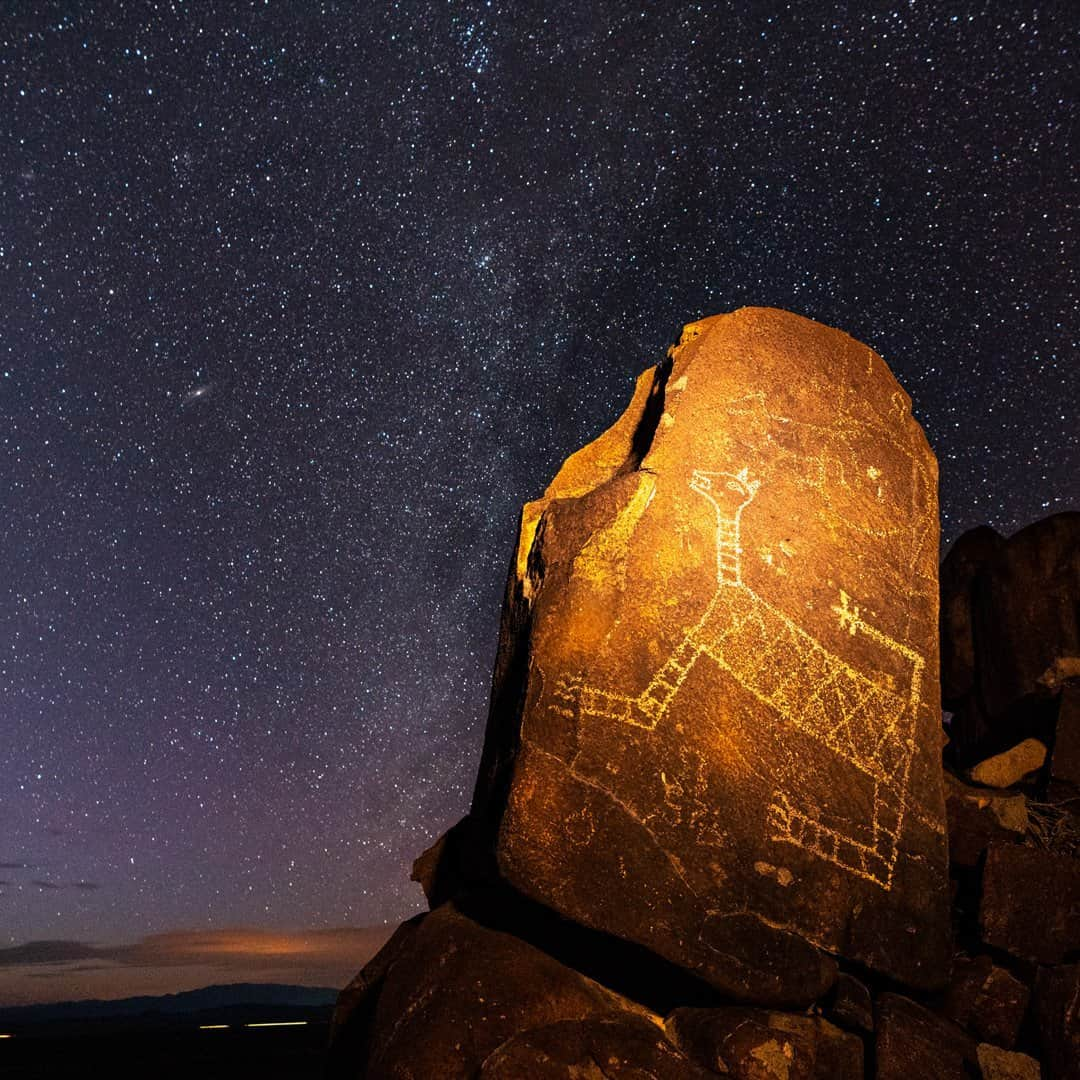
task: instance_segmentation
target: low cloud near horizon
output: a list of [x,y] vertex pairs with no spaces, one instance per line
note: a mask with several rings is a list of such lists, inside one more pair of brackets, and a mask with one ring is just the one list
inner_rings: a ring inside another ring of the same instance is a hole
[[343,987],[390,936],[393,927],[341,928],[287,932],[239,928],[216,930],[184,930],[152,935],[131,944],[106,945],[70,940],[42,940],[0,949],[0,1006],[95,998],[114,999],[137,995],[174,993],[217,983],[258,982]]

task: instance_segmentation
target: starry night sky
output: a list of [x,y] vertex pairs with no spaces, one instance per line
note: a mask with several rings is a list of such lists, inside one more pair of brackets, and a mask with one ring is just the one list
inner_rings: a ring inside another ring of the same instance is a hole
[[940,459],[944,541],[983,521],[1007,532],[1080,501],[1075,121],[1075,9],[1069,4],[908,2],[893,4],[272,3],[0,3],[0,946],[41,938],[115,942],[174,928],[372,926],[420,908],[410,860],[466,809],[478,761],[501,596],[521,502],[538,494],[563,458],[616,418],[640,369],[659,361],[685,321],[749,304],[781,306],[843,329],[880,351],[905,387]]

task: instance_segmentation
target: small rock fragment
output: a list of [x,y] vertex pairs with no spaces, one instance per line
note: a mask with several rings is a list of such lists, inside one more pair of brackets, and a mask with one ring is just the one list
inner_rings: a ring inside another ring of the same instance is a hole
[[984,1042],[977,1047],[978,1062],[982,1073],[982,1080],[1041,1080],[1040,1063],[1026,1054],[1008,1051]]
[[1042,767],[1046,759],[1046,747],[1039,739],[1027,738],[1010,749],[986,759],[969,771],[970,778],[977,783],[987,786],[1001,789],[1011,787]]

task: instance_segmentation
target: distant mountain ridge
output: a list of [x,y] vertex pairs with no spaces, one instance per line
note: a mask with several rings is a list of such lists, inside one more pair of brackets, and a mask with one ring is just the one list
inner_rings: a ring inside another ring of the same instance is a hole
[[0,1024],[21,1025],[66,1021],[133,1018],[151,1014],[174,1016],[238,1007],[328,1008],[333,1006],[339,991],[335,988],[274,984],[239,983],[215,985],[195,990],[157,996],[142,996],[113,1000],[87,1000],[0,1008]]

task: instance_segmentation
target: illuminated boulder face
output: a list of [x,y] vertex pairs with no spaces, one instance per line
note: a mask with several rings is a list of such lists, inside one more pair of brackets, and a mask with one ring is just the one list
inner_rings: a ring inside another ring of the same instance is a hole
[[541,500],[527,505],[507,598],[492,712],[473,814],[494,824],[498,873],[515,888],[573,920],[648,948],[731,994],[767,1003],[811,1001],[836,977],[832,956],[842,956],[919,987],[942,984],[948,964],[947,867],[938,706],[936,461],[902,391],[880,357],[845,334],[780,310],[744,309],[689,325],[669,363],[643,375],[629,410],[609,432],[568,460]]

